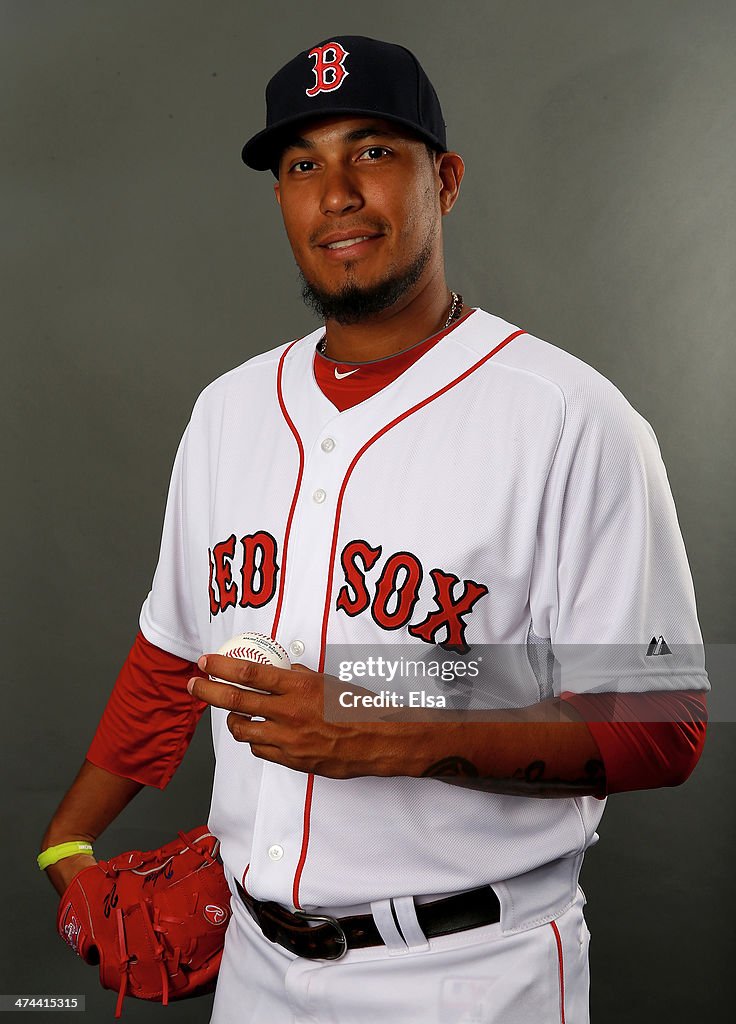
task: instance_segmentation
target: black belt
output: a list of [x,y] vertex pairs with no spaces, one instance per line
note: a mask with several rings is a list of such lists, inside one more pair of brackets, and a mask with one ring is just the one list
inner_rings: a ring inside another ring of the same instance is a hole
[[[362,948],[385,944],[371,914],[337,918],[298,911],[292,913],[273,901],[262,902],[252,897],[236,880],[237,891],[266,938],[281,945],[295,955],[309,959],[337,960],[350,949]],[[427,903],[416,905],[415,909],[418,922],[427,939],[500,922],[500,905],[497,897],[490,885]]]

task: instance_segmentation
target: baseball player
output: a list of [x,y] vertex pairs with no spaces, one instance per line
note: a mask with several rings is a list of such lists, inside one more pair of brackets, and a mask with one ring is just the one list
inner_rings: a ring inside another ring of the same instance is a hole
[[[588,1020],[588,936],[578,875],[610,793],[682,783],[698,761],[704,736],[706,678],[689,567],[654,432],[610,382],[573,356],[464,301],[445,281],[441,224],[459,197],[464,161],[448,148],[439,99],[417,59],[400,45],[340,34],[310,47],[281,68],[266,87],[267,124],[242,150],[248,167],[274,173],[276,199],[318,329],[251,359],[207,387],[197,401],[174,463],[158,564],[134,642],[79,775],[50,824],[42,848],[93,841],[143,785],[165,786],[181,759],[200,715],[210,705],[216,762],[209,829],[217,838],[232,900],[212,1017],[214,1024],[330,1022],[580,1024]],[[235,633],[256,630],[280,641],[292,659],[291,671],[214,654]],[[95,857],[76,849],[47,868],[59,892]]]

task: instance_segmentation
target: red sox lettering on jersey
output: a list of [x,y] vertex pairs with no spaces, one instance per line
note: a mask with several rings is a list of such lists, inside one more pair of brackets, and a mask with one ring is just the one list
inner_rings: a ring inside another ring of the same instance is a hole
[[[446,649],[466,653],[469,648],[465,638],[466,628],[465,618],[479,599],[488,593],[487,587],[472,580],[460,580],[456,574],[433,567],[429,574],[434,586],[434,607],[419,621],[411,622],[426,573],[418,557],[409,551],[396,552],[385,558],[371,595],[367,576],[377,565],[383,552],[382,546],[373,546],[364,540],[353,540],[344,545],[340,558],[345,580],[337,596],[334,608],[353,618],[369,610],[373,619],[383,630],[397,630],[407,627],[410,635],[429,644],[437,644]],[[260,608],[272,600],[276,594],[279,566],[277,559],[278,544],[274,537],[265,530],[236,539],[235,532],[209,549],[209,604],[212,617],[231,608]],[[237,578],[233,575],[235,561],[241,563]]]
[[[238,543],[235,534],[216,544],[209,551],[209,592],[210,614],[214,616],[230,607],[257,608],[264,606],[275,596],[279,566],[276,559],[277,551],[277,540],[264,530],[254,534],[243,536]],[[233,579],[232,568],[236,555],[236,544],[240,550],[242,559],[239,585]]]
[[309,55],[315,59],[315,65],[313,69],[316,80],[315,84],[306,90],[307,96],[313,97],[322,92],[331,92],[337,90],[349,74],[344,65],[345,58],[350,54],[338,43],[334,41],[314,48]]

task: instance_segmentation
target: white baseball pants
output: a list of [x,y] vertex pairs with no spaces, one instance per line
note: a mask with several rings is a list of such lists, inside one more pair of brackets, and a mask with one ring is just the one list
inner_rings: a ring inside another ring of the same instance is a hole
[[[584,896],[579,889],[574,904],[554,921],[513,934],[503,935],[499,923],[425,941],[417,926],[410,947],[393,924],[390,912],[381,916],[381,907],[374,905],[374,914],[388,945],[350,951],[341,961],[314,961],[298,958],[265,938],[237,896],[233,898],[233,918],[229,924],[210,1024],[459,1024],[589,1024],[588,930],[583,915]],[[406,923],[407,900],[398,918]],[[410,921],[403,934],[413,932]]]

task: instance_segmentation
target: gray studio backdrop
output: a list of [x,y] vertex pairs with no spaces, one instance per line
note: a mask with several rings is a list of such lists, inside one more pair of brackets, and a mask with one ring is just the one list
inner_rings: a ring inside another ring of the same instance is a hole
[[[442,96],[451,144],[466,157],[467,174],[460,203],[447,224],[449,282],[466,298],[573,352],[611,378],[655,428],[667,465],[694,574],[705,640],[734,642],[734,503],[734,119],[736,7],[731,0],[516,0],[447,4],[438,0],[396,0],[360,5],[212,0],[4,0],[0,3],[3,400],[0,409],[4,449],[3,738],[5,789],[0,993],[85,993],[88,1020],[111,1020],[114,999],[54,936],[54,897],[33,863],[44,825],[80,762],[137,623],[154,568],[170,464],[194,399],[206,382],[252,355],[312,329],[272,195],[270,178],[240,164],[240,144],[263,122],[263,87],[270,74],[297,51],[331,33],[364,33],[403,42],[418,53]],[[733,726],[718,723],[693,779],[682,789],[613,797],[585,867],[596,1023],[730,1021],[724,1007],[733,957]],[[152,847],[206,818],[212,764],[206,723],[167,792],[144,792],[99,844],[103,856],[133,846]],[[208,1000],[168,1008],[127,1003],[125,1021],[207,1021]]]

